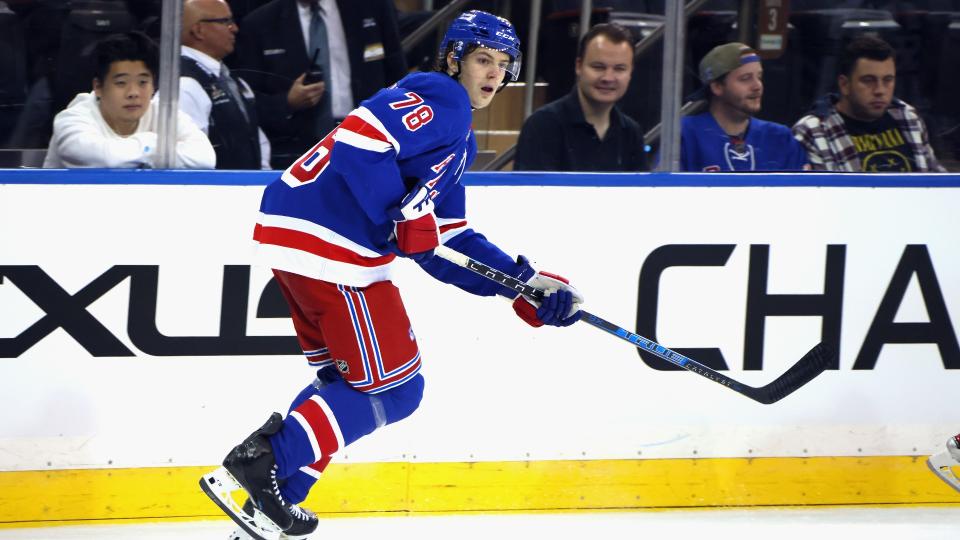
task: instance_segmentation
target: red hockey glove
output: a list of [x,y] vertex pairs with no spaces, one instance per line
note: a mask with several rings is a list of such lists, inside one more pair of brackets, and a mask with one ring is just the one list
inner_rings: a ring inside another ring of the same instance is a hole
[[[536,302],[522,295],[518,296],[513,302],[513,308],[519,317],[532,326],[539,327],[544,325],[559,326],[568,326],[576,322],[580,317],[579,304],[583,302],[583,298],[577,289],[569,284],[568,280],[560,276],[546,272],[537,272],[526,283],[544,291],[545,295],[542,302]],[[517,259],[521,266],[533,270],[525,256],[521,256]]]
[[395,222],[394,234],[397,247],[401,255],[413,258],[420,262],[433,256],[433,249],[439,245],[439,231],[434,214],[434,205],[430,194],[430,190],[425,187],[421,187],[405,196],[398,207],[390,209],[388,213]]

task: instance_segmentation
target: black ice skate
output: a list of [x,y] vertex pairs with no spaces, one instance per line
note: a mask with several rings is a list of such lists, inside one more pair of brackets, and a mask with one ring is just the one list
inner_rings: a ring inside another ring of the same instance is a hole
[[[282,533],[294,525],[294,505],[287,504],[280,494],[276,476],[277,465],[267,436],[277,433],[282,425],[282,418],[279,413],[273,413],[266,423],[230,452],[224,460],[222,468],[203,476],[200,483],[202,489],[217,505],[247,533],[257,540],[279,540]],[[241,488],[246,491],[254,507],[258,510],[251,519],[233,499],[231,493]]]
[[[317,516],[309,510],[302,508],[297,505],[290,505],[291,513],[294,519],[294,523],[290,528],[280,535],[280,540],[306,540],[316,531],[319,522]],[[253,506],[252,502],[248,499],[242,507],[242,510],[252,522],[255,517],[255,513],[258,512]],[[243,529],[238,529],[231,534],[228,540],[250,540],[251,537],[244,532]]]

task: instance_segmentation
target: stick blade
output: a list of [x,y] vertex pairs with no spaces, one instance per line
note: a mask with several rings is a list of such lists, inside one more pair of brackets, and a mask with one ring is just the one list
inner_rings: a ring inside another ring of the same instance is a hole
[[789,395],[815,378],[834,363],[836,354],[831,347],[823,343],[818,343],[788,370],[774,381],[763,387],[756,389],[755,395],[751,397],[764,404],[772,404]]

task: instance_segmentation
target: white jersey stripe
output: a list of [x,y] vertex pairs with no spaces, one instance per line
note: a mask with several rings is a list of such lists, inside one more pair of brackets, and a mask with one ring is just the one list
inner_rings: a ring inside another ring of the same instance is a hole
[[400,152],[400,144],[395,137],[391,134],[377,117],[368,109],[361,106],[352,111],[350,115],[354,115],[361,119],[384,135],[399,155]]
[[343,143],[365,150],[383,153],[394,148],[390,143],[371,138],[348,130],[344,128],[339,128],[334,135],[334,141]]
[[302,219],[280,215],[260,213],[258,221],[263,227],[275,227],[298,231],[314,236],[324,241],[352,251],[364,257],[372,258],[381,257],[382,254],[358,244],[330,229],[318,224]]
[[307,277],[324,281],[358,287],[366,287],[373,283],[391,279],[392,264],[388,263],[384,265],[372,267],[365,267],[341,261],[330,259],[299,250],[270,244],[258,244],[256,248],[256,260],[258,264],[268,267],[293,273]]

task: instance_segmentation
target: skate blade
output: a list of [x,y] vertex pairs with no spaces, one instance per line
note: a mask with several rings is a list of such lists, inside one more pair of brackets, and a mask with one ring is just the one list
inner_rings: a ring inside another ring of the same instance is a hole
[[941,479],[960,493],[960,479],[954,471],[954,468],[960,469],[960,465],[951,457],[947,451],[943,451],[928,458],[927,463],[928,467]]
[[202,476],[199,483],[202,490],[212,501],[245,532],[256,540],[280,540],[282,530],[272,521],[260,512],[256,512],[253,518],[247,515],[232,497],[232,492],[244,489],[225,468],[221,467],[212,472]]

